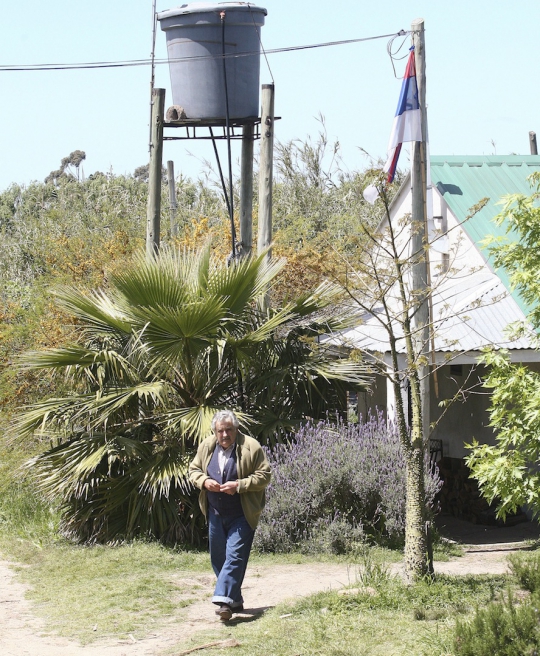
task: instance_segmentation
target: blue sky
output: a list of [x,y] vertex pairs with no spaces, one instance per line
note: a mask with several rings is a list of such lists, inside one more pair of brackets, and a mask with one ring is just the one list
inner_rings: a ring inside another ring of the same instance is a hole
[[[377,3],[358,0],[295,2],[288,0],[264,0],[258,3],[269,11],[261,38],[266,49],[383,35],[409,29],[414,18],[424,17],[426,32],[427,96],[431,153],[439,155],[529,153],[528,131],[540,131],[540,86],[538,82],[540,3],[536,0],[454,0],[450,2],[415,0],[387,0]],[[148,160],[149,66],[130,68],[43,72],[0,72],[2,95],[0,107],[0,191],[14,182],[21,184],[43,179],[74,149],[86,150],[85,175],[97,170],[129,173]],[[276,127],[276,137],[282,141],[316,135],[319,127],[316,117],[323,114],[330,139],[339,139],[345,166],[354,171],[370,164],[362,149],[375,158],[384,157],[401,83],[395,77],[386,51],[387,38],[364,43],[268,55],[276,87],[276,115],[283,117]],[[95,0],[91,3],[74,0],[28,0],[22,5],[3,6],[0,30],[0,65],[130,60],[148,58],[151,50],[152,0]],[[173,159],[177,171],[196,178],[204,167],[203,160],[214,160],[209,141],[165,143],[164,160]],[[167,89],[166,107],[172,104],[167,64],[156,68],[156,86]],[[166,58],[165,35],[158,29],[156,57]],[[272,81],[265,63],[261,59],[261,84]],[[158,11],[177,6],[167,0],[158,0]],[[403,73],[405,60],[398,62],[398,73]]]

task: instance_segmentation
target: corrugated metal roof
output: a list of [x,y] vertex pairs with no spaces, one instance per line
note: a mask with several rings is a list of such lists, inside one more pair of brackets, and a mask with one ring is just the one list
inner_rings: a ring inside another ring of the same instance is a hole
[[[467,235],[483,255],[488,265],[463,277],[449,277],[439,286],[434,285],[432,298],[435,351],[444,353],[473,352],[490,345],[510,349],[535,349],[536,343],[533,338],[522,337],[514,341],[508,340],[507,329],[510,323],[526,320],[528,309],[522,298],[511,287],[507,273],[499,269],[494,273],[487,250],[480,244],[488,235],[501,236],[506,235],[506,225],[497,226],[492,220],[501,212],[500,199],[506,195],[515,193],[530,195],[531,189],[527,179],[530,174],[540,170],[540,156],[477,156],[473,157],[449,156],[432,156],[431,161],[431,173],[432,183],[442,196]],[[375,313],[365,314],[360,325],[324,340],[339,344],[343,344],[366,351],[383,353],[388,351],[388,334]],[[398,338],[398,352],[405,353],[404,337],[399,332],[399,322],[395,322],[394,329]],[[472,207],[485,198],[489,199],[479,212],[466,221]]]
[[[464,278],[450,279],[434,291],[432,300],[433,308],[433,329],[436,352],[452,353],[478,351],[487,346],[493,346],[510,349],[532,349],[536,346],[534,340],[523,337],[513,341],[508,338],[506,331],[509,323],[525,320],[525,316],[498,277],[486,268]],[[354,328],[342,332],[327,341],[367,351],[384,353],[388,351],[388,334],[375,315],[365,314],[363,323]],[[398,338],[397,347],[399,353],[405,353],[405,344],[397,322],[394,326],[395,333]]]
[[[443,197],[452,212],[459,221],[463,221],[463,229],[483,254],[488,264],[492,268],[489,258],[489,253],[480,244],[488,235],[501,236],[506,235],[506,225],[497,226],[492,219],[501,212],[499,202],[503,196],[516,193],[530,195],[531,189],[527,177],[535,171],[540,171],[540,156],[517,156],[432,156],[431,161],[431,173],[432,183]],[[519,294],[512,290],[508,275],[504,270],[498,270],[497,274],[523,312],[527,312],[527,306]],[[485,206],[469,220],[465,220],[472,208],[484,198],[489,199]]]

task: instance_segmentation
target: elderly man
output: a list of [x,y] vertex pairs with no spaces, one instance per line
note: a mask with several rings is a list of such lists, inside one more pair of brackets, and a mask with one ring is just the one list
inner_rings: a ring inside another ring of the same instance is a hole
[[209,525],[209,544],[212,567],[217,577],[217,582],[212,602],[218,605],[216,612],[222,621],[228,621],[234,612],[243,611],[243,600],[241,590],[256,527],[265,502],[265,489],[270,481],[270,468],[263,450],[257,441],[238,432],[239,421],[233,411],[218,411],[212,421],[213,436],[206,439],[201,443],[189,469],[190,481],[200,489],[199,503]]

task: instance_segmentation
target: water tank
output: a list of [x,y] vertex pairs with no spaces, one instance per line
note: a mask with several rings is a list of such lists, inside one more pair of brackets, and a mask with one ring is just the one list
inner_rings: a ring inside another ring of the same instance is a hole
[[234,2],[218,2],[214,3],[192,3],[158,13],[161,28],[166,34],[172,90],[173,104],[182,106],[188,119],[226,119],[226,102],[222,50],[222,24],[221,13],[225,12],[225,29],[224,38],[226,55],[243,55],[225,57],[230,119],[259,116],[260,31],[267,13],[266,9],[248,3]]

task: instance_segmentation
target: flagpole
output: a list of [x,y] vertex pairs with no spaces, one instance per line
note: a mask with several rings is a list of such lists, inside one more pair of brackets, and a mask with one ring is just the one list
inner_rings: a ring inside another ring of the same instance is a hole
[[412,43],[414,47],[419,104],[421,115],[421,127],[422,141],[415,141],[412,145],[411,183],[412,187],[412,224],[411,247],[413,259],[412,283],[413,296],[416,300],[413,321],[416,351],[420,358],[419,370],[422,416],[422,422],[424,445],[428,442],[430,427],[430,369],[429,365],[430,345],[429,298],[430,293],[429,276],[427,214],[427,126],[424,19],[416,19],[411,23]]

